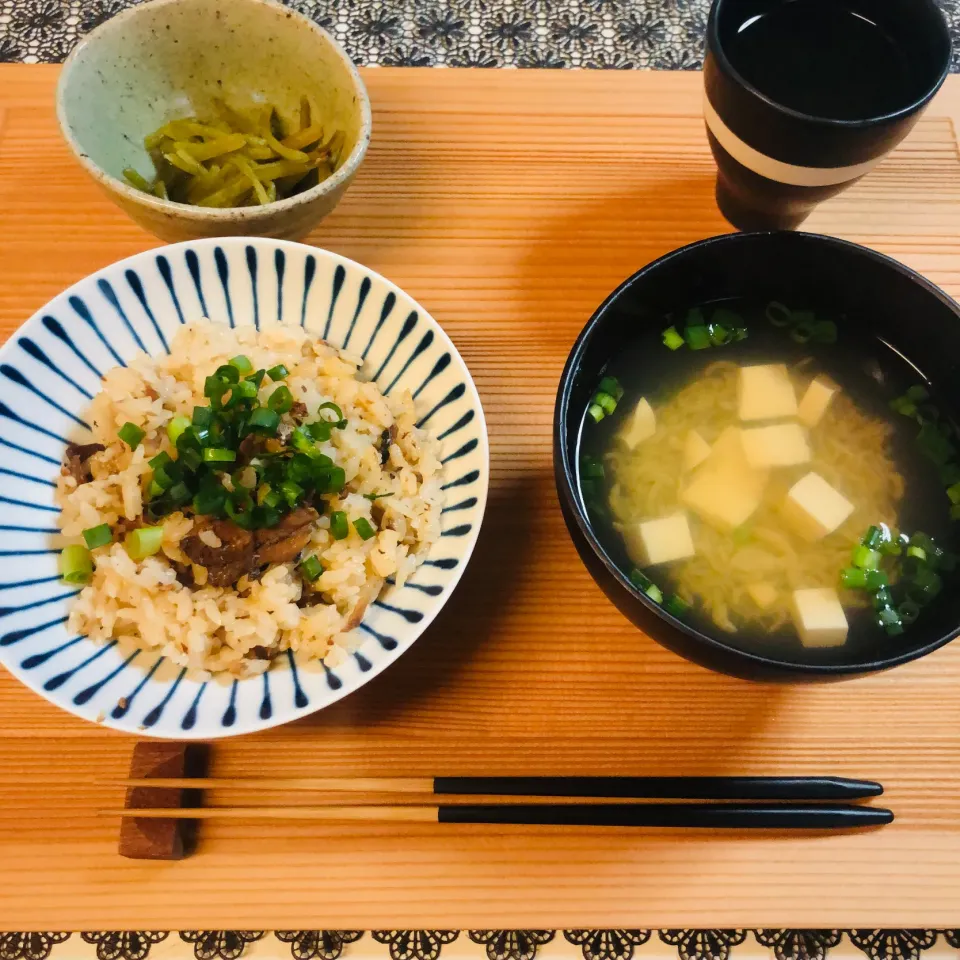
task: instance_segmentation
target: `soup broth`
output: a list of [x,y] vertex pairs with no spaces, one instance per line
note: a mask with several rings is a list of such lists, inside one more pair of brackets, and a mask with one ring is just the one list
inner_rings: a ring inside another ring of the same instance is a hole
[[[951,455],[925,456],[917,438],[919,421],[935,417],[935,398],[924,398],[911,416],[891,409],[891,403],[922,382],[916,370],[884,341],[844,343],[843,319],[801,304],[771,309],[768,303],[739,300],[697,306],[693,322],[740,317],[746,339],[693,350],[686,343],[672,352],[661,340],[661,329],[673,325],[682,337],[686,310],[641,334],[610,360],[606,372],[623,390],[614,412],[599,421],[585,415],[581,436],[581,487],[590,520],[610,557],[642,591],[680,613],[683,620],[730,645],[805,662],[828,663],[848,652],[850,644],[895,644],[898,626],[879,622],[904,604],[904,622],[913,613],[904,563],[909,545],[863,544],[869,528],[931,537],[944,557],[929,561],[941,583],[951,576],[951,501],[945,490],[953,483]],[[815,318],[822,338],[810,338],[811,322],[796,325],[795,317]]]

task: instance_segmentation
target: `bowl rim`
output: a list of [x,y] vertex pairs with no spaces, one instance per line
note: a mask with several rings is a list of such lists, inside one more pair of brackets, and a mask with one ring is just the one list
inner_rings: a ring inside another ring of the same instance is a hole
[[960,305],[936,285],[900,261],[862,245],[828,235],[799,231],[752,231],[721,234],[684,245],[653,260],[620,283],[595,310],[579,334],[569,354],[559,381],[554,411],[554,444],[555,476],[559,494],[580,535],[611,578],[631,597],[674,630],[701,644],[717,655],[735,658],[767,673],[796,674],[810,678],[855,676],[888,669],[920,658],[944,646],[960,635],[960,622],[948,633],[920,647],[899,655],[851,664],[803,664],[751,652],[731,645],[682,621],[636,589],[608,554],[593,531],[577,491],[566,427],[570,418],[570,397],[578,370],[588,346],[611,306],[630,287],[669,262],[710,246],[763,242],[763,238],[790,238],[786,242],[822,244],[840,253],[864,255],[879,265],[894,270],[931,294],[960,319]]
[[[416,644],[445,608],[462,580],[478,543],[489,503],[490,489],[490,443],[486,417],[479,391],[467,364],[453,340],[436,317],[413,296],[377,270],[335,251],[305,243],[282,238],[251,236],[229,236],[190,239],[139,251],[100,267],[59,291],[20,324],[0,347],[0,359],[5,359],[17,344],[21,330],[49,312],[52,302],[64,299],[97,277],[158,254],[201,247],[267,245],[272,249],[299,249],[318,257],[328,257],[336,262],[358,270],[406,298],[420,314],[428,320],[443,346],[459,364],[476,417],[482,467],[478,493],[478,518],[458,556],[459,562],[451,574],[448,587],[438,596],[430,598],[430,605],[423,618],[408,627],[415,634],[405,646],[401,645],[362,674],[362,680],[354,686],[346,684],[332,692],[323,703],[295,715],[283,717],[278,710],[268,721],[261,719],[252,726],[226,730],[222,727],[211,730],[199,724],[191,730],[156,727],[132,729],[130,725],[113,719],[110,715],[95,721],[70,699],[60,700],[53,691],[29,681],[19,664],[6,661],[0,646],[0,663],[17,681],[55,707],[81,720],[124,733],[157,740],[208,741],[247,736],[296,722],[323,711],[353,694],[390,668]],[[263,680],[258,674],[236,681],[250,689]],[[101,645],[82,634],[83,642],[102,650]],[[208,317],[208,322],[220,322]]]
[[273,214],[287,212],[333,192],[350,181],[363,161],[371,138],[372,114],[369,96],[364,83],[355,65],[338,40],[314,21],[292,8],[279,6],[274,0],[229,0],[233,4],[245,3],[254,6],[282,11],[285,17],[296,21],[327,42],[345,67],[351,80],[360,111],[360,130],[356,143],[347,158],[333,174],[322,182],[298,194],[254,207],[215,208],[180,203],[155,197],[131,186],[108,172],[90,158],[74,137],[65,106],[65,92],[75,65],[88,47],[121,25],[141,15],[143,11],[181,4],[192,0],[148,0],[125,10],[101,24],[82,38],[64,62],[58,79],[55,98],[57,119],[61,134],[74,156],[92,177],[129,201],[161,213],[198,222],[251,223]]

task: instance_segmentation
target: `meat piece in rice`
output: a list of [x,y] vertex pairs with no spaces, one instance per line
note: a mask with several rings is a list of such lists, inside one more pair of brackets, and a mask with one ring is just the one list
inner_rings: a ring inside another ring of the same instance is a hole
[[66,446],[64,463],[61,469],[65,476],[72,476],[78,484],[87,483],[92,479],[92,473],[88,461],[91,456],[106,450],[105,445],[99,443],[79,444],[70,443]]
[[319,515],[313,507],[301,506],[282,518],[277,526],[256,531],[255,536],[256,545],[253,563],[257,566],[287,562],[296,559],[310,540],[313,532],[313,526]]
[[[254,537],[251,532],[243,529],[229,520],[213,520],[201,517],[195,524],[193,530],[180,541],[180,548],[189,560],[207,569],[207,583],[217,587],[229,587],[254,566]],[[219,540],[219,547],[213,544]]]

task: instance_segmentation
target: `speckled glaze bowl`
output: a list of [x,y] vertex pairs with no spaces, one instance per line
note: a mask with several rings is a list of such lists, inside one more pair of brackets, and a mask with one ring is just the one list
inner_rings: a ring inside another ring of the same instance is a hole
[[[270,0],[151,0],[120,13],[83,39],[64,65],[57,91],[57,112],[63,135],[83,167],[138,224],[163,239],[173,241],[225,235],[252,235],[296,239],[304,236],[335,208],[362,163],[371,134],[370,104],[364,85],[345,51],[328,33],[306,17]],[[211,112],[214,97],[240,107],[257,101],[274,103],[283,115],[295,114],[303,94],[311,94],[327,115],[329,131],[342,130],[346,138],[339,168],[329,179],[298,195],[258,207],[212,209],[160,200],[127,185],[121,173],[128,165],[151,177],[154,165],[143,145],[144,137],[172,118]]]

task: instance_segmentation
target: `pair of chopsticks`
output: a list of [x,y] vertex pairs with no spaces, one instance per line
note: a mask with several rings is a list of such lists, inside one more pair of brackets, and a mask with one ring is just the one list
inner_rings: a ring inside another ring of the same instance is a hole
[[[882,795],[883,787],[877,782],[834,777],[643,777],[575,776],[569,777],[317,778],[273,779],[171,778],[124,779],[112,784],[132,788],[195,790],[264,790],[288,792],[374,792],[398,795],[417,794],[515,797],[588,798],[628,800],[680,800],[689,802],[619,803],[445,803],[437,804],[139,808],[103,811],[103,815],[171,819],[260,819],[548,825],[722,828],[839,829],[885,825],[893,820],[892,811],[847,802]],[[760,801],[736,804],[728,801]]]

